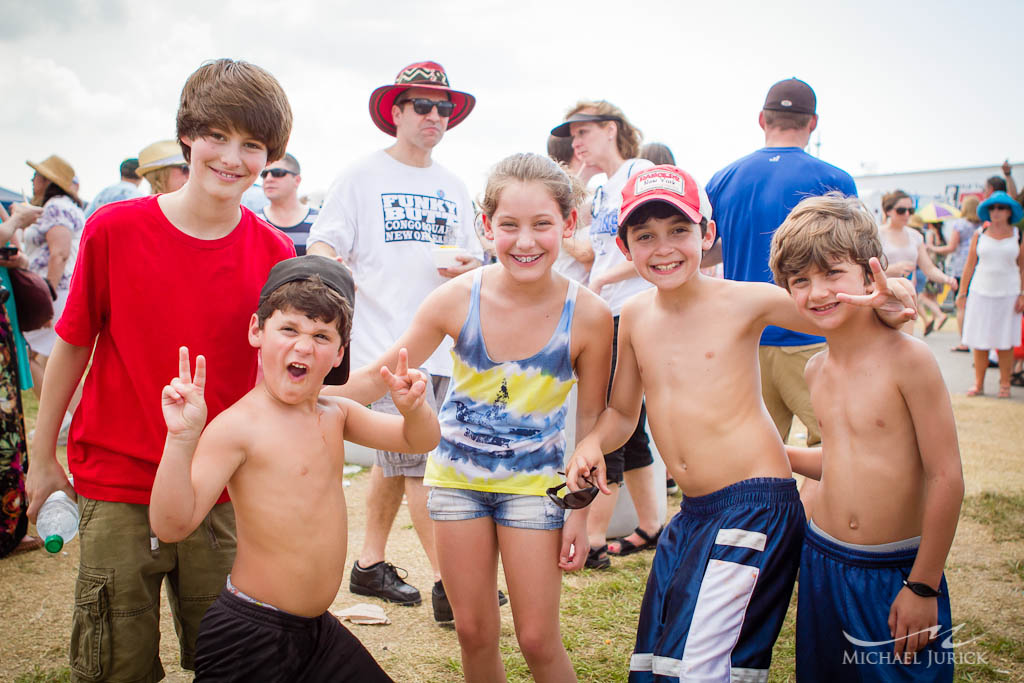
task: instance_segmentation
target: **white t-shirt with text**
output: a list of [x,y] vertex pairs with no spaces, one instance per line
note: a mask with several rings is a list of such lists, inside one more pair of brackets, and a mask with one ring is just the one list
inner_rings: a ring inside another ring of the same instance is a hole
[[[343,172],[332,185],[308,237],[308,246],[319,240],[330,246],[352,270],[357,288],[351,341],[352,367],[357,368],[371,362],[393,345],[408,327],[416,311],[428,294],[448,280],[438,273],[432,252],[436,243],[462,246],[475,258],[482,259],[482,249],[473,231],[473,210],[468,190],[461,180],[435,162],[425,168],[406,165],[380,150]],[[451,376],[451,339],[446,339],[424,365],[431,374]]]

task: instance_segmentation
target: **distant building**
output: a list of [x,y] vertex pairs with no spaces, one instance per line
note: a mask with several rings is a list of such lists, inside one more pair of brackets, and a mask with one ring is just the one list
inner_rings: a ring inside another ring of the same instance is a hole
[[[1000,165],[970,167],[854,176],[860,198],[882,222],[881,199],[885,193],[898,189],[905,191],[914,198],[915,206],[921,206],[933,201],[941,201],[957,207],[964,196],[981,193],[986,179],[995,176],[1003,177]],[[1024,163],[1014,163],[1012,167],[1014,177],[1019,187],[1024,178]]]

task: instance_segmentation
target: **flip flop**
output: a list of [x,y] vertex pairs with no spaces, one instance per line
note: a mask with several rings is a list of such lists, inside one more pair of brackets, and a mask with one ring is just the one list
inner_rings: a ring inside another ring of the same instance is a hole
[[970,397],[983,396],[984,394],[983,390],[976,387],[971,387],[973,388],[968,389],[965,396]]
[[658,542],[661,533],[664,527],[662,525],[653,535],[649,535],[639,527],[634,528],[634,532],[643,539],[643,543],[639,544],[635,544],[623,537],[614,540],[619,544],[619,552],[614,552],[609,548],[608,554],[614,556],[627,556],[641,551],[655,548]]
[[927,336],[931,334],[934,330],[935,323],[935,319],[933,318],[928,321],[925,327],[923,336]]
[[970,348],[962,344],[950,348],[950,351],[955,352],[969,352]]
[[1007,399],[1011,398],[1011,393],[1010,385],[1008,384],[1006,385],[1000,385],[997,396],[997,398],[1003,399]]

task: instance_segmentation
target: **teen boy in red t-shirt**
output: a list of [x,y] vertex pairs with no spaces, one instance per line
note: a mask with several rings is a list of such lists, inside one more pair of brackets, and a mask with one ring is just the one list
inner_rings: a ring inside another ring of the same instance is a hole
[[80,565],[70,647],[72,680],[160,680],[164,674],[159,658],[159,591],[165,575],[181,648],[181,666],[192,670],[196,635],[201,617],[223,587],[236,550],[232,505],[218,504],[195,532],[179,543],[160,543],[148,528],[148,504],[166,433],[158,398],[167,377],[176,372],[179,346],[185,345],[207,357],[212,377],[205,393],[211,418],[243,396],[256,383],[256,351],[247,341],[247,325],[269,271],[276,262],[295,255],[291,241],[240,206],[241,197],[269,161],[283,156],[292,122],[291,108],[279,83],[265,69],[223,58],[203,65],[185,82],[177,117],[177,134],[191,173],[187,184],[176,192],[111,204],[94,213],[84,231],[67,306],[56,328],[59,337],[44,382],[28,483],[29,517],[34,520],[42,503],[56,489],[74,493],[54,454],[60,418],[92,355],[81,404],[73,419],[67,458],[80,510]]

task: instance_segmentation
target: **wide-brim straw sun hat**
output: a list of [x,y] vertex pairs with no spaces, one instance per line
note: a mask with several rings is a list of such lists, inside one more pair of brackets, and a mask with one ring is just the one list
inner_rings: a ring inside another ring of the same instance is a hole
[[397,97],[403,92],[411,88],[423,88],[448,93],[450,100],[455,106],[452,114],[448,119],[447,129],[453,128],[466,118],[473,109],[476,101],[474,95],[451,89],[445,70],[440,64],[430,61],[409,64],[399,72],[394,83],[377,88],[371,94],[369,101],[369,111],[374,124],[381,130],[391,136],[396,136],[397,132],[391,111]]
[[145,174],[170,166],[185,166],[186,162],[179,144],[176,140],[163,140],[151,144],[140,151],[138,156],[139,164],[136,174],[141,177]]
[[1024,208],[1005,191],[998,191],[993,193],[978,206],[977,213],[979,217],[982,221],[990,221],[989,209],[991,206],[1000,205],[1009,206],[1012,214],[1009,223],[1014,224],[1020,222],[1024,216]]
[[38,173],[63,189],[77,202],[80,200],[74,187],[77,180],[73,167],[66,161],[57,155],[52,155],[40,162],[25,161],[26,163]]

